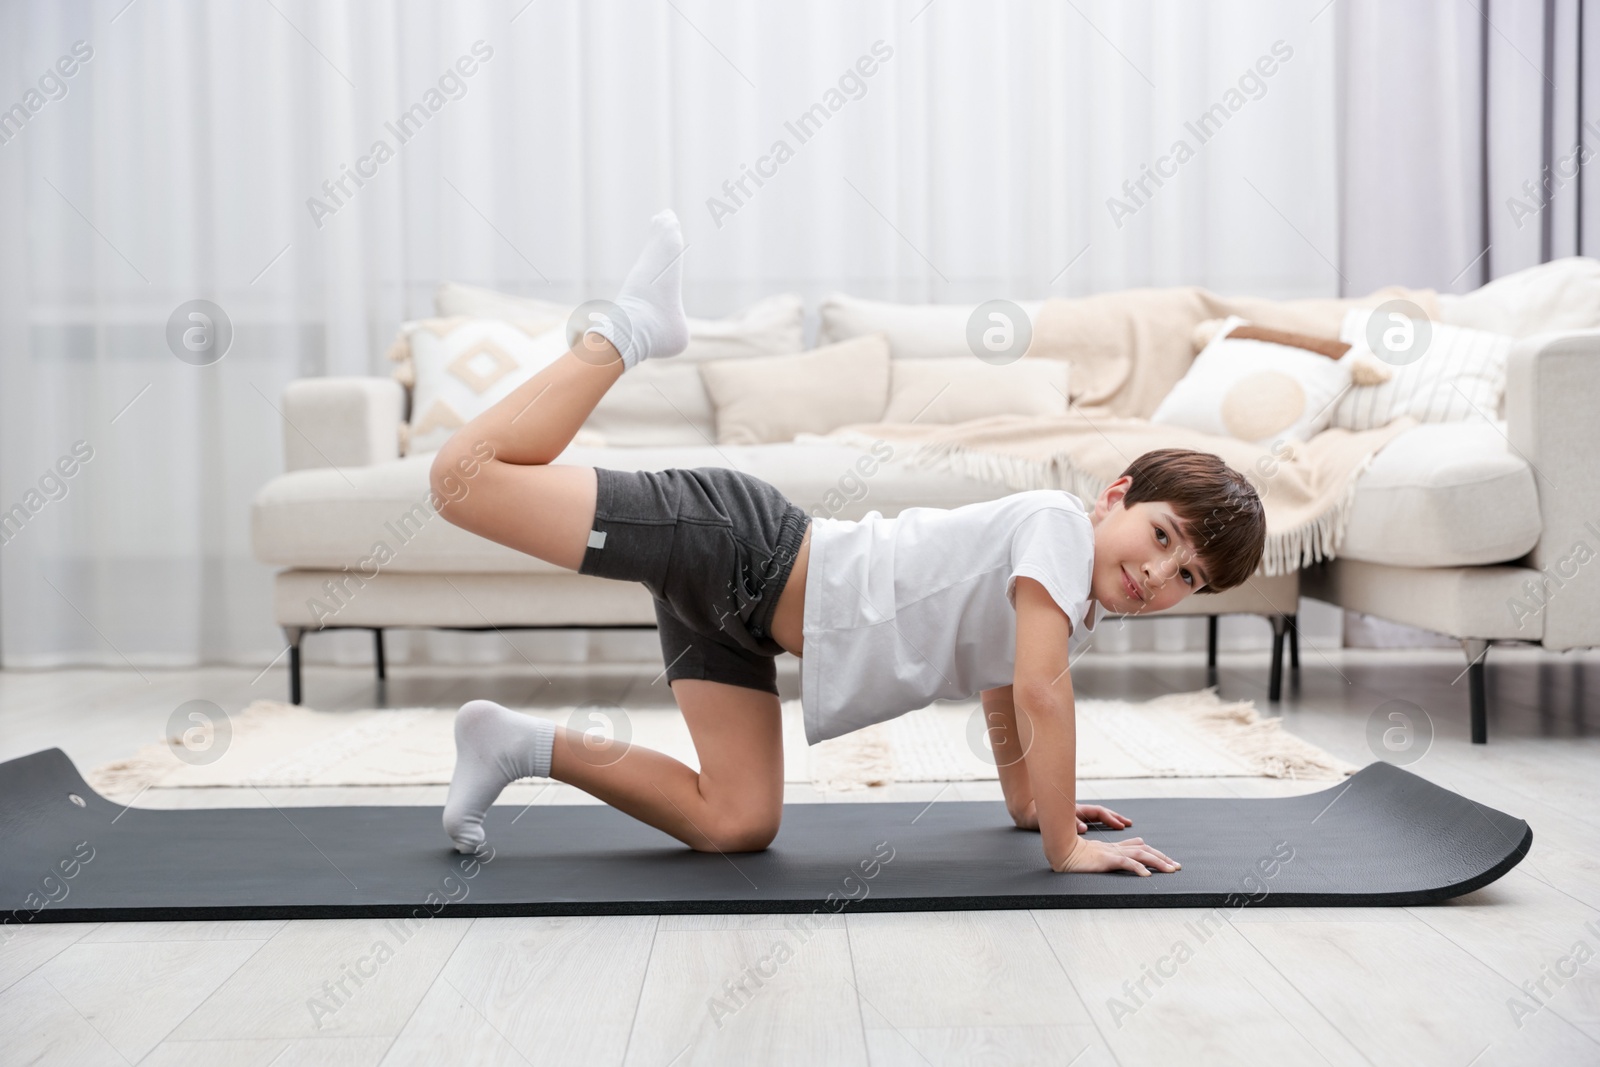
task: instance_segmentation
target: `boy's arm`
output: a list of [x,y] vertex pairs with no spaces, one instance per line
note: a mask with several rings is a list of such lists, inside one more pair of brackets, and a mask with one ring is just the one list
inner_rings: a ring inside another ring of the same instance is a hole
[[[1017,633],[1013,689],[1017,726],[1046,857],[1053,872],[1128,870],[1145,877],[1154,869],[1172,872],[1182,866],[1136,837],[1112,843],[1079,837],[1077,831],[1075,706],[1068,666],[1067,645],[1072,623],[1039,582],[1018,575],[1015,590]],[[1085,814],[1111,825],[1127,825],[1126,819],[1095,805],[1084,809]]]
[[980,692],[988,743],[994,758],[1008,813],[1019,827],[1037,829],[1036,815],[1029,811],[1033,798],[1013,703],[1013,685],[1009,685]]
[[1019,575],[1015,584],[1016,644],[1013,691],[1017,728],[1046,857],[1053,870],[1061,870],[1079,842],[1075,801],[1076,767],[1075,711],[1067,649],[1072,623],[1039,581]]
[[[1008,812],[1018,827],[1030,830],[1039,830],[1037,811],[1022,749],[1013,698],[1013,686],[1009,685],[981,692],[990,748],[994,757]],[[1081,834],[1088,830],[1086,819],[1098,822],[1112,829],[1125,829],[1132,821],[1103,806],[1078,804],[1076,808],[1076,830]]]

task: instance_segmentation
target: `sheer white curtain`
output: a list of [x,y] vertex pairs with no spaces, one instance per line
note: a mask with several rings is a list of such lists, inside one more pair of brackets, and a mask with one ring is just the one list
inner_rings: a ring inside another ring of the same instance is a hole
[[[270,569],[251,559],[248,522],[251,494],[282,469],[279,399],[287,382],[303,375],[388,373],[382,356],[400,320],[428,314],[436,284],[455,279],[562,298],[612,294],[655,210],[674,205],[689,236],[686,301],[692,314],[719,315],[775,291],[801,291],[811,307],[828,290],[915,302],[1039,297],[1183,282],[1264,295],[1334,294],[1340,285],[1335,19],[1312,3],[893,3],[577,2],[359,4],[302,0],[203,5],[167,0],[0,7],[0,218],[0,509],[24,508],[0,547],[1,652],[7,665],[266,663],[283,647],[269,614]],[[194,298],[222,306],[235,331],[227,356],[205,367],[178,360],[166,341],[169,316]],[[435,635],[411,644],[414,652],[499,657],[504,646],[475,637]],[[587,647],[584,635],[523,635],[529,646],[555,656]],[[308,656],[369,653],[359,635],[310,642]],[[803,141],[789,127],[820,103],[826,116]],[[728,197],[748,166],[770,175]]]

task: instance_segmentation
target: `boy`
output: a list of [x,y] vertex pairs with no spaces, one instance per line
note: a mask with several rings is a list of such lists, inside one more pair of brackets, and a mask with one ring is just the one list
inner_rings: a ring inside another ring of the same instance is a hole
[[[784,650],[802,658],[802,700],[810,744],[945,699],[981,693],[1008,811],[1018,826],[1039,831],[1052,871],[1175,871],[1180,865],[1138,837],[1112,843],[1079,837],[1089,819],[1122,830],[1130,821],[1103,807],[1075,804],[1075,737],[1069,659],[1094,629],[1096,606],[1127,614],[1166,609],[1196,590],[1214,593],[1242,583],[1257,567],[1264,547],[1265,517],[1253,487],[1214,456],[1179,449],[1146,453],[1100,496],[1091,518],[1070,492],[1037,489],[954,509],[909,508],[890,521],[873,512],[860,522],[812,518],[766,481],[724,467],[632,472],[550,462],[567,447],[612,382],[641,360],[678,354],[689,340],[680,294],[683,235],[673,212],[656,214],[650,241],[625,280],[613,314],[596,320],[570,350],[451,437],[435,457],[431,477],[446,519],[476,534],[581,573],[644,583],[654,596],[667,680],[695,743],[700,771],[650,749],[611,741],[597,754],[584,735],[481,699],[462,705],[454,727],[458,754],[442,821],[459,851],[471,852],[485,839],[481,820],[507,783],[529,775],[565,781],[702,851],[761,851],[777,836],[783,797],[782,727],[774,658]],[[468,491],[448,484],[460,472]]]

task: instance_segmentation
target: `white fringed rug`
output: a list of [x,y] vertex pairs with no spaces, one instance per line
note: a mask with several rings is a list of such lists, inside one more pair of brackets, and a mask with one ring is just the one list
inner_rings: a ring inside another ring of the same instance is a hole
[[[222,787],[448,785],[454,758],[453,709],[415,708],[325,712],[263,699],[230,717],[231,736],[220,758],[201,766],[180,759],[178,738],[145,746],[133,756],[92,769],[87,780],[105,796],[125,799],[144,790]],[[1265,777],[1336,780],[1359,769],[1284,731],[1278,719],[1261,717],[1251,702],[1224,702],[1210,686],[1197,692],[1172,694],[1141,703],[1080,698],[1076,702],[1078,778],[1083,779],[1159,777]],[[904,782],[996,779],[979,701],[942,702],[811,747],[806,744],[799,700],[783,701],[786,782],[811,783],[826,793]],[[665,753],[698,770],[699,764],[687,726],[675,706],[626,709],[625,739]],[[566,725],[574,707],[523,709]]]

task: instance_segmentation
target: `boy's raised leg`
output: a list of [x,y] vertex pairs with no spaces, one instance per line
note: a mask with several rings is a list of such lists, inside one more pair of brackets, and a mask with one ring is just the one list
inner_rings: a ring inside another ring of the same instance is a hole
[[552,464],[566,448],[609,388],[628,367],[643,359],[675,355],[687,345],[688,332],[681,302],[683,236],[675,215],[666,210],[653,218],[650,239],[625,280],[611,314],[598,317],[572,348],[451,436],[434,460],[430,477],[444,518],[481,536],[571,570],[580,569],[594,515],[596,478],[590,466]]
[[595,315],[574,347],[458,431],[439,452],[442,460],[449,451],[454,457],[486,443],[497,461],[515,465],[548,464],[566,448],[610,386],[628,368],[647,358],[673,356],[684,350],[689,336],[681,301],[683,237],[675,214],[665,210],[654,217],[649,241],[626,278],[611,313]]
[[[763,848],[776,832],[782,801],[781,717],[774,694],[706,681],[682,679],[673,686],[702,760],[700,773],[664,754],[616,740],[603,742],[541,718],[519,714],[487,700],[468,701],[458,713],[455,728],[457,759],[444,812],[444,827],[460,851],[471,852],[485,839],[481,821],[506,785],[521,777],[551,777],[567,782],[701,850]],[[682,234],[675,216],[665,211],[654,218],[651,239],[626,279],[612,314],[594,322],[575,346],[451,437],[434,461],[432,481],[446,519],[472,532],[575,571],[581,566],[596,508],[594,468],[550,462],[564,451],[612,383],[642,359],[677,354],[687,343],[687,323],[681,305]]]

